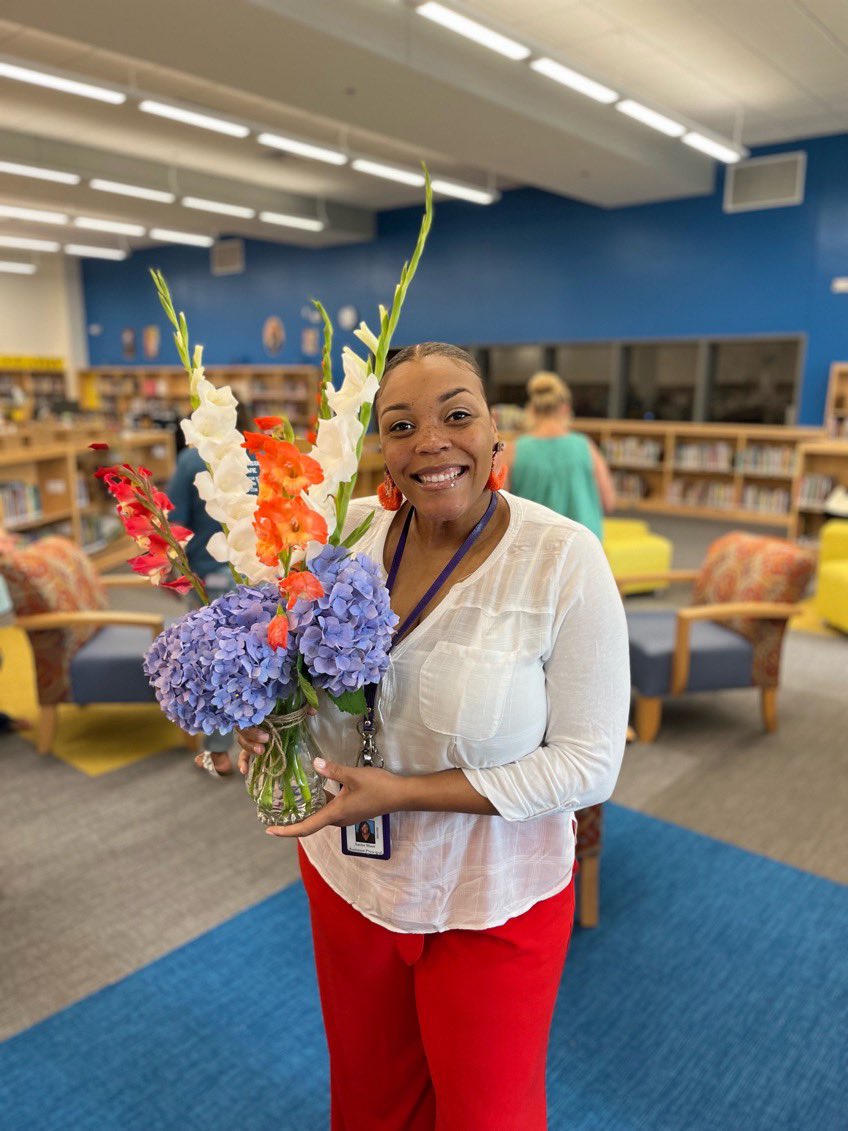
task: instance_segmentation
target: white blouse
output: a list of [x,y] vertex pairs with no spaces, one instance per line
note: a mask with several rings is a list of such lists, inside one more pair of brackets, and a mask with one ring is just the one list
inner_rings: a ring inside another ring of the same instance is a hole
[[[394,649],[377,698],[378,746],[388,770],[404,774],[425,774],[460,767],[474,788],[491,801],[500,816],[429,812],[391,813],[391,858],[384,860],[343,855],[340,828],[328,827],[300,842],[326,883],[367,918],[397,933],[431,933],[455,928],[480,929],[499,925],[567,886],[573,869],[577,809],[609,799],[618,776],[625,743],[630,687],[627,635],[622,604],[600,542],[586,528],[541,506],[504,492],[511,513],[507,530],[488,558],[467,578],[455,584],[437,606]],[[325,695],[310,725],[324,757],[353,766],[362,747],[355,717],[340,713]],[[354,549],[369,554],[382,568],[384,544],[393,516],[370,497],[352,501],[345,529],[354,529],[372,508],[377,510],[370,528]]]

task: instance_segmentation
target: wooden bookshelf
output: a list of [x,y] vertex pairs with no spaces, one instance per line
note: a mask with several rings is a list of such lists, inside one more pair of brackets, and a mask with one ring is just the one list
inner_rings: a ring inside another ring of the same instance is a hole
[[[848,443],[823,444],[822,429],[756,425],[721,425],[598,419],[579,419],[575,426],[601,447],[616,478],[621,509],[769,527],[793,537],[816,523],[804,520],[799,524],[797,501],[805,469],[836,477],[839,482],[848,483]],[[366,437],[356,494],[373,494],[384,473],[376,435]],[[510,439],[516,434],[502,431],[502,438]]]
[[595,441],[604,453],[615,478],[622,507],[651,512],[768,526],[789,532],[794,526],[793,502],[799,445],[822,438],[822,429],[756,425],[723,425],[595,419],[578,421],[576,427]]
[[833,362],[830,368],[825,410],[825,427],[828,434],[832,437],[843,437],[848,438],[848,362]]
[[0,416],[16,422],[27,422],[38,414],[50,412],[55,403],[67,398],[67,378],[63,360],[59,358],[14,356],[0,356]]
[[848,489],[848,439],[842,440],[826,440],[802,444],[799,448],[797,472],[793,485],[793,504],[790,536],[797,539],[816,540],[826,517],[824,511],[825,500],[835,487],[840,486]]
[[[84,408],[104,413],[123,422],[168,412],[180,419],[191,412],[189,380],[183,368],[162,366],[122,367],[90,368],[79,373],[81,403]],[[236,397],[253,417],[263,415],[286,415],[298,433],[307,431],[316,411],[316,401],[320,380],[320,368],[309,365],[292,365],[288,366],[257,365],[253,366],[207,366],[204,374],[217,386],[230,385]]]
[[[93,425],[85,425],[76,429],[68,429],[61,442],[48,442],[34,430],[22,429],[19,444],[0,448],[0,523],[7,532],[31,539],[57,533],[72,539],[86,551],[100,570],[118,564],[133,553],[131,541],[124,535],[113,501],[94,474],[98,466],[126,462],[149,467],[157,483],[164,486],[173,471],[175,463],[175,445],[172,433],[162,430],[115,435]],[[109,451],[91,451],[87,445],[105,438],[110,445]]]

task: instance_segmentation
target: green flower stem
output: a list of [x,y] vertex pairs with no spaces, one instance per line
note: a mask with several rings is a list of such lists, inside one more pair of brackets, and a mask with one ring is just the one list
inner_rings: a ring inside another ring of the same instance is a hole
[[[433,213],[431,180],[427,166],[423,165],[425,180],[425,210],[415,247],[411,258],[402,268],[400,280],[395,290],[390,312],[381,308],[381,325],[376,352],[372,358],[369,354],[367,372],[375,374],[379,382],[382,378],[391,341],[398,322],[408,289],[415,275],[432,223]],[[336,509],[337,523],[330,542],[336,546],[340,541],[349,505],[357,479],[358,471],[350,481],[340,485],[336,498]],[[372,403],[362,405],[359,416],[362,432],[356,448],[357,462],[361,457],[365,436],[372,414]]]
[[331,354],[333,338],[333,329],[331,319],[322,304],[317,300],[313,300],[313,304],[321,316],[324,328],[322,358],[322,370],[321,397],[318,415],[320,419],[329,419],[332,414],[326,395],[326,388],[333,385],[332,370],[332,359]]

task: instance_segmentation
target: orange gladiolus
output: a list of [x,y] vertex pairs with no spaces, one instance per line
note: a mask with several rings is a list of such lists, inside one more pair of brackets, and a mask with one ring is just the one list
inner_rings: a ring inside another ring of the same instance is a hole
[[254,528],[257,538],[257,555],[264,564],[271,566],[277,565],[282,552],[298,547],[304,548],[310,540],[325,543],[328,537],[327,525],[323,517],[309,507],[302,499],[278,497],[263,499],[260,494],[260,500],[254,513]]
[[278,614],[268,623],[267,634],[268,642],[272,649],[286,648],[288,640],[289,630],[288,620],[284,614]]
[[323,480],[323,471],[317,461],[299,451],[293,444],[260,434],[246,432],[244,446],[257,457],[260,467],[259,498],[275,496],[281,492],[293,497],[305,490],[311,485],[319,483]]
[[299,570],[290,573],[277,584],[282,595],[288,595],[287,608],[292,608],[298,599],[303,598],[309,600],[313,600],[324,595],[324,589],[316,576],[307,570]]

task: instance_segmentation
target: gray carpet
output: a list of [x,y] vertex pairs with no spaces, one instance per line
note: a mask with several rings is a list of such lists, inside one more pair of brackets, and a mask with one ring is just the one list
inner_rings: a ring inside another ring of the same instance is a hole
[[[265,837],[239,779],[215,781],[195,769],[184,749],[170,751],[92,780],[53,758],[40,758],[23,738],[0,736],[0,1038],[8,1036],[162,955],[287,884],[296,874],[295,846]],[[742,691],[669,703],[656,745],[629,745],[615,798],[620,803],[831,878],[848,883],[848,834],[844,806],[848,751],[847,640],[791,634],[785,650],[779,733],[766,737],[760,729],[758,695]],[[697,565],[709,541],[723,531],[717,524],[655,521],[652,526],[674,536],[677,566]],[[121,607],[174,610],[172,597],[146,589],[115,597]]]

